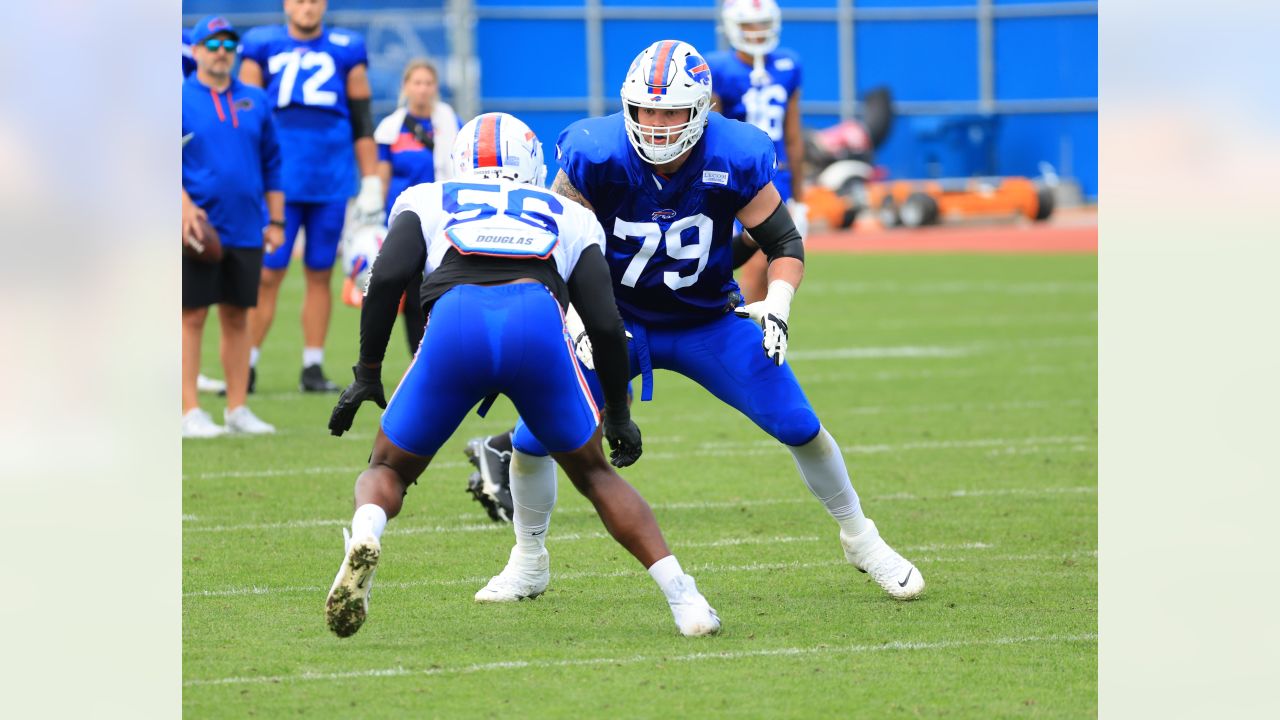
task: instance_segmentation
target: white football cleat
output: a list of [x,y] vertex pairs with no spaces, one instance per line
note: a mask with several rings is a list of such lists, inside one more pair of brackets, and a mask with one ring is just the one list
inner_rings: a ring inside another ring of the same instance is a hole
[[501,573],[493,577],[486,586],[477,592],[474,597],[475,601],[485,603],[510,602],[535,598],[545,592],[549,581],[549,554],[544,547],[538,555],[526,555],[517,547],[513,547],[507,564]]
[[247,406],[243,405],[232,411],[224,410],[224,419],[226,430],[230,432],[249,434],[270,434],[276,431],[274,426],[259,419],[251,412]]
[[182,416],[181,434],[182,438],[210,438],[224,435],[227,431],[225,427],[217,425],[212,419],[210,415],[202,409],[197,407]]
[[870,575],[891,597],[900,600],[909,600],[918,596],[925,589],[925,582],[920,572],[913,564],[891,548],[881,537],[875,524],[868,518],[865,530],[855,536],[848,536],[841,530],[840,538],[846,558],[855,568]]
[[197,388],[198,392],[207,393],[225,393],[226,389],[226,385],[225,381],[208,377],[202,374],[198,374],[197,381]]
[[697,589],[694,579],[686,574],[675,579],[676,599],[667,598],[677,627],[682,635],[689,637],[703,636],[715,634],[720,631],[720,620],[715,610]]
[[349,637],[358,631],[367,617],[369,596],[380,553],[380,541],[371,535],[362,539],[349,539],[344,528],[344,539],[346,546],[346,554],[326,600],[325,613],[328,626],[338,637]]

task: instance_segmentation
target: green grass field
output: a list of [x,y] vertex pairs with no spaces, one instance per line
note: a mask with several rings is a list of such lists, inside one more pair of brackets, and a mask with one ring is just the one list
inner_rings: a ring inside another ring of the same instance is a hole
[[[536,601],[494,606],[475,604],[471,595],[504,565],[512,540],[509,525],[491,524],[463,489],[470,468],[461,452],[468,437],[506,429],[515,416],[504,399],[482,420],[472,413],[406,500],[405,511],[388,525],[368,622],[353,639],[337,640],[325,627],[322,603],[342,557],[341,527],[350,521],[353,481],[366,460],[379,416],[368,404],[346,437],[330,438],[325,427],[334,398],[298,394],[300,275],[291,272],[250,406],[280,430],[276,436],[183,442],[183,704],[190,717],[758,717],[1089,717],[1097,715],[1097,260],[1095,256],[813,256],[793,310],[790,361],[824,424],[842,445],[864,508],[887,540],[917,564],[929,585],[920,600],[899,604],[844,562],[833,521],[807,491],[787,451],[701,389],[673,373],[657,373],[654,403],[638,403],[633,413],[645,436],[645,456],[624,474],[652,504],[671,547],[724,620],[717,638],[679,637],[662,595],[640,565],[606,535],[590,507],[561,474],[560,501],[549,532],[551,589]],[[357,350],[358,312],[338,305],[327,350],[327,371],[345,385]],[[389,391],[409,361],[398,327],[384,374]],[[212,321],[203,351],[206,371],[221,378]],[[220,419],[221,400],[203,395],[203,406]]]

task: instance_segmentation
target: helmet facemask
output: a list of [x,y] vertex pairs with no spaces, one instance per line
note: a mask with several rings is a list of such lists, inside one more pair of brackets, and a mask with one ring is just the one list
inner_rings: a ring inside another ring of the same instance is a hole
[[[723,8],[722,15],[723,32],[734,49],[745,54],[760,57],[768,54],[777,48],[781,32],[781,11],[774,0],[728,0]],[[743,27],[750,24],[750,30]]]
[[[667,40],[652,44],[634,60],[624,82],[621,94],[628,139],[642,159],[652,164],[661,165],[673,161],[695,145],[702,137],[711,108],[711,75],[706,63],[693,46],[679,41]],[[662,110],[688,110],[690,117],[683,123],[666,127],[642,125],[639,120],[640,107]]]

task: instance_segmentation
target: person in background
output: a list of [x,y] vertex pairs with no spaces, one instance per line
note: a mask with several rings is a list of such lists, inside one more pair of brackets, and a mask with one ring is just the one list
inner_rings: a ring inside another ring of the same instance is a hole
[[305,291],[302,313],[303,345],[300,389],[304,392],[336,392],[341,389],[327,378],[321,368],[332,307],[331,275],[346,217],[348,200],[354,193],[358,167],[360,180],[353,222],[360,224],[381,224],[385,194],[376,172],[377,155],[373,134],[366,50],[363,38],[355,32],[324,26],[325,0],[283,0],[286,24],[258,27],[245,34],[239,79],[246,84],[265,88],[273,108],[284,159],[283,175],[286,203],[284,244],[264,258],[260,304],[250,316],[253,336],[250,389],[254,389],[259,351],[273,322],[279,290],[289,264],[299,229],[305,227]]
[[[377,174],[387,191],[384,206],[384,217],[388,217],[395,201],[404,190],[417,184],[449,180],[454,175],[449,155],[458,130],[461,124],[453,108],[439,98],[439,81],[437,69],[429,60],[421,58],[408,61],[403,73],[398,108],[379,123],[373,133],[378,152]],[[422,284],[420,277],[402,304],[410,355],[415,353],[422,338],[425,319],[416,296],[416,288]]]
[[[240,36],[223,17],[212,16],[202,19],[191,34],[196,69],[182,84],[182,234],[202,242],[201,220],[207,220],[218,233],[224,256],[217,264],[182,256],[182,437],[214,437],[229,431],[256,434],[273,433],[275,428],[256,417],[246,405],[250,340],[247,314],[257,301],[264,246],[269,250],[281,244],[285,201],[281,188],[281,156],[266,95],[260,90],[243,84],[230,76]],[[197,381],[203,332],[210,305],[218,304],[221,333],[221,358],[227,382],[224,426],[218,426],[198,404]]]
[[[778,169],[774,183],[786,205],[802,238],[807,235],[807,208],[803,205],[804,149],[799,105],[802,75],[800,59],[793,50],[778,47],[782,27],[781,12],[775,0],[726,0],[721,12],[721,27],[733,50],[708,53],[705,58],[713,77],[713,107],[726,117],[752,124],[764,131],[774,143]],[[743,266],[738,277],[747,303],[763,299],[767,290],[767,261],[749,235],[737,233],[734,238],[734,267]]]

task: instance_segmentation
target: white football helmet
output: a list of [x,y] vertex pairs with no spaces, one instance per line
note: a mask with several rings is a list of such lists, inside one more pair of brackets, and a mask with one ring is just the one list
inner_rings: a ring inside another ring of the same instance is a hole
[[356,291],[362,296],[367,288],[373,265],[383,244],[387,231],[387,227],[375,225],[365,225],[356,228],[343,236],[342,253],[343,270],[347,279],[351,281]]
[[[725,0],[721,15],[723,30],[730,44],[734,49],[749,55],[760,56],[766,55],[778,46],[781,29],[781,12],[775,0]],[[764,28],[747,30],[743,29],[743,24],[763,24]]]
[[[642,158],[651,164],[663,164],[675,159],[698,142],[704,131],[711,108],[712,78],[707,63],[692,45],[677,40],[663,40],[652,44],[636,57],[627,73],[621,92],[625,120],[630,142]],[[689,117],[686,123],[667,127],[640,126],[637,113],[641,107],[663,109],[689,109]]]
[[472,119],[459,130],[452,149],[451,161],[455,169],[456,177],[501,178],[543,186],[546,172],[541,143],[526,124],[510,114],[494,112],[482,114]]

